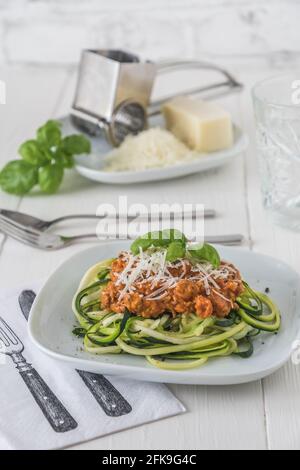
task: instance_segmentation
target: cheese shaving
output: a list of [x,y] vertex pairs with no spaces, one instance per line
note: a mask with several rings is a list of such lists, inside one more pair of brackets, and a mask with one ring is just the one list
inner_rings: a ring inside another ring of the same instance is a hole
[[145,170],[151,168],[159,168],[184,163],[199,157],[199,154],[190,150],[185,144],[180,141],[170,132],[161,128],[152,128],[141,132],[135,136],[128,136],[120,146],[108,154],[105,162],[104,171],[112,172],[117,171],[132,171]]
[[[136,290],[135,284],[150,283],[150,287],[152,291],[146,298],[148,300],[160,300],[165,296],[167,290],[175,288],[178,282],[186,276],[187,272],[186,260],[179,260],[178,264],[182,269],[182,273],[177,276],[173,276],[169,269],[176,268],[176,263],[171,263],[166,261],[167,249],[162,249],[148,253],[140,250],[139,255],[134,255],[130,252],[122,252],[122,256],[126,262],[126,267],[119,273],[115,284],[122,286],[120,293],[119,301],[127,294]],[[221,266],[216,269],[209,263],[197,263],[191,268],[190,275],[186,279],[202,281],[207,295],[213,291],[229,302],[232,302],[217,291],[221,290],[215,279],[219,278],[226,279],[233,268],[228,269],[228,266]]]

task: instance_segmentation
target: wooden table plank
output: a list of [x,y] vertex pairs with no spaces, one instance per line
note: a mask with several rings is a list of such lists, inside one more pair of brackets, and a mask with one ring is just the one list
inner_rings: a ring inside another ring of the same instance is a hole
[[[41,70],[35,67],[26,67],[25,69],[16,67],[2,67],[0,70],[0,79],[6,83],[7,93],[6,105],[0,105],[0,121],[1,125],[0,136],[0,168],[9,160],[17,158],[17,150],[21,142],[32,137],[39,125],[48,119],[55,112],[60,96],[60,91],[68,75],[66,69],[45,69]],[[9,209],[17,209],[22,199],[0,192],[0,206]],[[0,232],[0,253],[4,244],[4,237]],[[46,78],[49,73],[51,76],[51,82]]]

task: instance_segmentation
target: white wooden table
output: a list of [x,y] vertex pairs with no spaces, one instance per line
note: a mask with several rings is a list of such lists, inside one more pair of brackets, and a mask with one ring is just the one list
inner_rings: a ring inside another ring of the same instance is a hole
[[[300,270],[299,235],[274,226],[267,221],[261,205],[254,138],[254,123],[249,88],[259,79],[274,73],[270,68],[249,68],[234,71],[246,86],[244,93],[226,98],[226,105],[232,112],[236,120],[250,136],[250,145],[247,152],[225,167],[202,175],[198,174],[168,182],[120,187],[94,184],[70,171],[60,192],[50,197],[38,195],[18,198],[0,192],[0,207],[16,209],[46,218],[71,213],[95,212],[97,206],[102,202],[116,203],[120,194],[127,195],[130,203],[139,201],[144,203],[159,202],[204,203],[207,208],[216,208],[220,217],[207,222],[206,232],[211,234],[241,232],[247,239],[246,246],[251,250],[274,255]],[[259,449],[300,449],[300,369],[290,363],[269,378],[247,385],[224,387],[182,386],[170,386],[175,393],[188,408],[187,414],[109,436],[76,446],[77,449]],[[0,70],[0,79],[7,81],[7,104],[0,106],[0,159],[1,167],[8,159],[15,158],[18,145],[24,140],[31,137],[38,126],[51,117],[58,117],[68,112],[74,92],[75,71],[57,68],[12,67]],[[44,279],[64,260],[75,252],[84,248],[84,244],[53,253],[37,251],[5,238],[0,233],[0,273],[1,287],[16,285],[28,280]],[[161,84],[161,89],[170,87],[168,83]]]

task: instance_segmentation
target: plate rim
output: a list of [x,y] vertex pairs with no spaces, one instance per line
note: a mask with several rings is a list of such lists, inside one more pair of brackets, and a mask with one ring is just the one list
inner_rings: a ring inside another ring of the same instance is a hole
[[[47,290],[49,283],[55,278],[59,271],[63,269],[65,265],[82,257],[85,253],[93,251],[100,247],[94,246],[83,249],[74,254],[59,264],[44,283],[36,297],[32,306],[28,321],[28,332],[30,340],[36,347],[46,355],[75,367],[103,374],[127,377],[127,378],[152,382],[203,385],[232,385],[246,383],[261,379],[273,373],[284,365],[290,359],[290,354],[286,353],[271,365],[257,371],[238,373],[233,372],[228,375],[214,375],[196,374],[197,369],[186,370],[181,376],[175,371],[147,368],[141,365],[131,366],[133,365],[113,364],[104,362],[100,362],[86,358],[80,358],[64,353],[58,352],[43,344],[35,332],[35,323],[40,314],[39,309],[39,303]],[[226,247],[226,249],[237,250],[246,254],[246,256],[255,256],[262,257],[281,266],[289,271],[297,280],[300,286],[300,274],[287,263],[272,256],[257,252],[252,252],[244,248],[234,248]],[[124,245],[125,241],[109,241],[104,245]],[[300,326],[295,332],[295,340],[300,339]],[[141,379],[138,378],[139,373],[143,373]]]
[[[111,184],[123,184],[149,182],[159,181],[178,178],[200,172],[208,171],[214,168],[220,167],[224,165],[240,155],[248,148],[249,142],[249,138],[242,128],[234,124],[238,137],[236,142],[230,148],[217,151],[210,154],[205,154],[205,163],[202,157],[185,163],[176,164],[164,167],[158,167],[135,171],[129,171],[107,172],[90,168],[78,162],[78,158],[75,157],[75,168],[77,172],[86,178],[100,183]],[[207,165],[206,159],[211,160],[210,165]]]

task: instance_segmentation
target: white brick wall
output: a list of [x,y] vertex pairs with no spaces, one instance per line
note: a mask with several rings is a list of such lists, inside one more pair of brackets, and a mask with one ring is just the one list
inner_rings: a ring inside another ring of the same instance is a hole
[[127,49],[149,58],[184,57],[207,58],[225,61],[240,61],[246,58],[260,58],[284,63],[290,58],[300,58],[300,2],[296,0],[0,0],[0,63],[74,64],[78,61],[81,49],[88,47],[119,47]]

